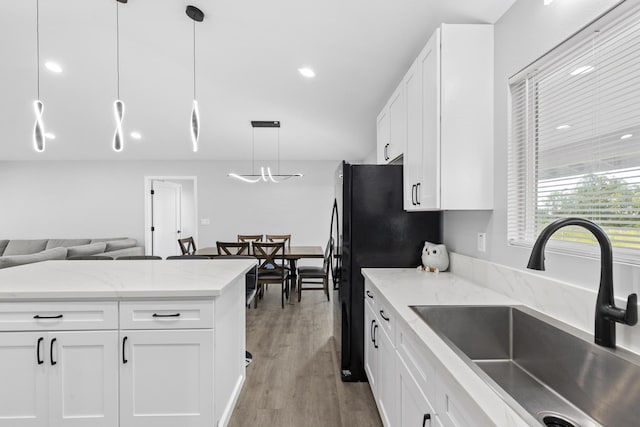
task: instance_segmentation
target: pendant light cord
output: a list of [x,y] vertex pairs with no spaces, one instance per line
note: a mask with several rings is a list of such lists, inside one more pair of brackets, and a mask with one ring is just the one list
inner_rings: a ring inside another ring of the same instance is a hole
[[255,128],[252,127],[252,174],[256,175],[255,174]]
[[36,28],[37,44],[36,42],[37,50],[37,99],[40,100],[40,54],[39,19],[39,0],[36,0]]
[[117,31],[116,39],[117,65],[117,99],[120,99],[120,61],[119,36],[119,1],[116,1],[116,33]]
[[197,21],[193,20],[193,94],[194,101],[196,98],[196,24],[195,26],[196,22]]
[[281,174],[280,161],[281,163],[280,156],[280,129],[278,126],[277,131],[277,151],[278,161],[277,165],[278,169],[278,174]]

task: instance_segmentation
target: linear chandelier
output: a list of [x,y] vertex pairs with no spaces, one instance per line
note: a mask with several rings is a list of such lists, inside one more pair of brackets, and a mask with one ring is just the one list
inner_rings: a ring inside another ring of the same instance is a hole
[[[302,177],[303,173],[281,174],[280,171],[280,121],[251,121],[252,129],[252,174],[238,174],[234,172],[229,173],[228,176],[247,183],[269,182],[274,183],[278,183],[296,177]],[[277,128],[277,151],[278,173],[274,174],[269,166],[260,166],[260,174],[255,173],[255,128]]]

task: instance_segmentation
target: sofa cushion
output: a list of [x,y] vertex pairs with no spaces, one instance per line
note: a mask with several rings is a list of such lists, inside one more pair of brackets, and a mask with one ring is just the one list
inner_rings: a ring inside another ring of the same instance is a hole
[[10,240],[0,240],[0,256],[2,256],[9,241]]
[[103,238],[91,239],[89,243],[108,242],[116,240],[125,240],[128,238],[126,237],[119,237],[117,238]]
[[36,240],[10,240],[2,256],[24,255],[29,254],[33,254],[44,250],[49,239],[40,239]]
[[112,257],[115,259],[122,256],[135,256],[144,255],[144,248],[140,246],[135,246],[129,248],[121,249],[104,253],[103,255]]
[[58,247],[68,247],[66,248],[83,245],[86,245],[90,243],[90,239],[49,239],[45,248],[46,250]]
[[106,248],[106,242],[97,242],[99,243],[88,244],[76,246],[68,247],[67,257],[69,258],[73,256],[89,256],[104,253]]
[[129,239],[110,241],[106,242],[106,248],[105,252],[115,251],[117,250],[124,249],[136,246],[137,242],[135,239],[133,239],[127,238]]
[[47,250],[32,254],[7,256],[0,257],[0,269],[10,267],[27,264],[50,260],[66,260],[67,248],[58,247],[53,249]]

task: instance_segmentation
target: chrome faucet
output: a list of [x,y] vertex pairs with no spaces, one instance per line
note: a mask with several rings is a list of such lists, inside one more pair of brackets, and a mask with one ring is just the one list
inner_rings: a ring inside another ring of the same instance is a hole
[[617,322],[632,326],[636,324],[638,319],[637,300],[637,294],[628,295],[626,310],[616,307],[614,299],[612,267],[613,261],[611,243],[605,231],[598,225],[588,220],[579,218],[563,218],[555,221],[546,227],[537,238],[531,253],[527,268],[544,271],[544,252],[547,241],[560,228],[573,225],[585,228],[595,236],[599,244],[601,253],[601,275],[595,313],[595,343],[605,347],[616,348],[616,338],[615,323]]

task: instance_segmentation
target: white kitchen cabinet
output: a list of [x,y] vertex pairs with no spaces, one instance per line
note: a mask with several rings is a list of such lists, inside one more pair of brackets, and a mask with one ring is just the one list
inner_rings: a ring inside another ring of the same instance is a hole
[[47,387],[47,371],[48,365],[45,365],[46,342],[45,341],[46,333],[38,332],[2,332],[0,336],[0,384],[9,385],[0,387],[0,427],[38,427],[48,425],[48,409],[49,391]]
[[407,140],[407,116],[406,91],[402,83],[393,93],[385,107],[378,116],[377,123],[377,132],[378,164],[384,164],[389,163],[395,160],[403,154],[406,148]]
[[213,401],[214,396],[213,357],[213,330],[136,330],[138,331],[120,331],[122,356],[120,371],[121,390],[120,395],[120,427],[208,427],[213,425],[214,415]]
[[48,333],[49,348],[48,352],[49,408],[50,427],[110,427],[118,425],[118,356],[117,331],[65,331]]
[[399,358],[397,363],[397,367],[399,386],[399,399],[398,427],[412,427],[417,426],[430,427],[434,427],[438,425],[435,412],[433,408],[418,386],[416,381],[403,361]]
[[0,384],[11,384],[0,389],[0,426],[14,427],[31,426],[66,427],[109,427],[118,425],[118,386],[117,331],[51,331],[47,332],[5,332],[0,335]]
[[415,70],[407,75],[413,76],[414,81],[402,81],[406,88],[408,127],[407,149],[404,158],[406,178],[404,188],[405,209],[409,211],[438,210],[481,210],[493,208],[493,25],[442,24],[431,37],[412,66]]
[[393,427],[397,425],[396,419],[398,400],[397,386],[396,352],[392,342],[386,331],[382,328],[379,328],[376,338],[378,357],[378,375],[377,394],[376,398],[380,414],[384,424],[387,427]]
[[377,394],[378,358],[377,345],[375,339],[377,332],[379,335],[379,329],[373,309],[369,303],[365,303],[365,312],[364,316],[365,322],[365,372],[366,372],[370,387],[374,396]]

